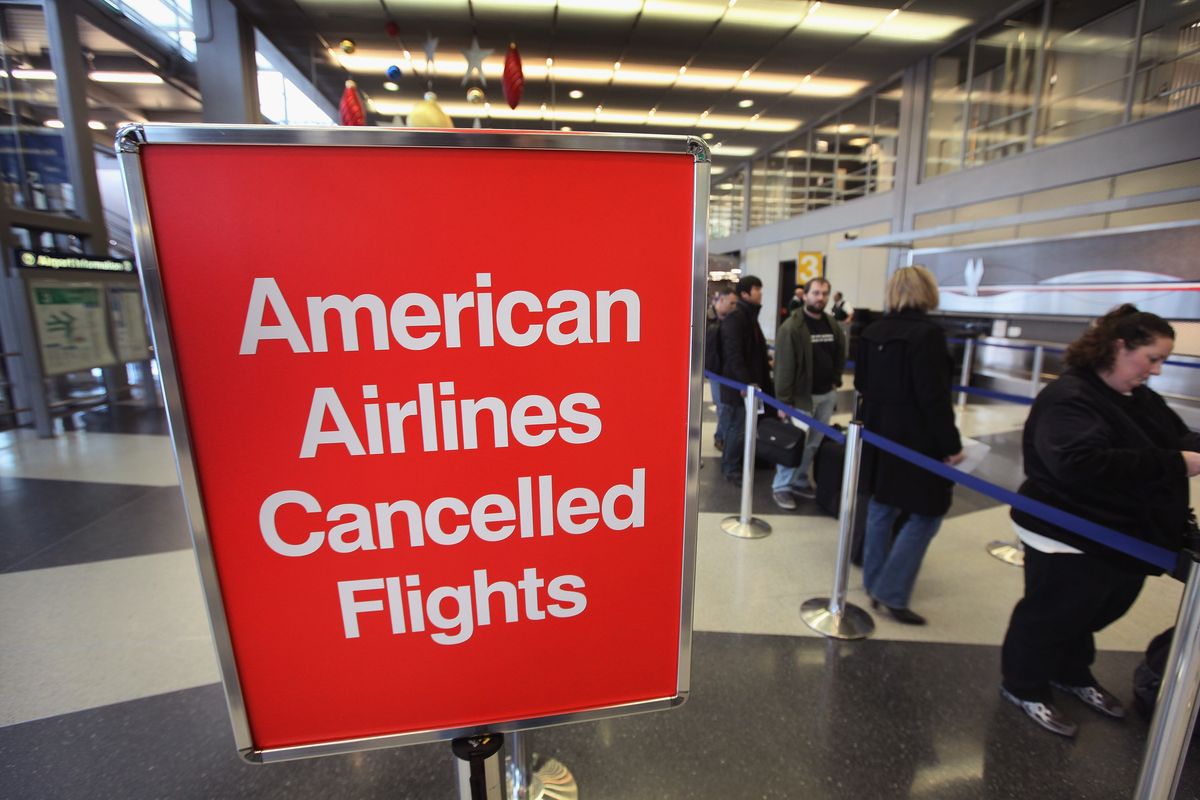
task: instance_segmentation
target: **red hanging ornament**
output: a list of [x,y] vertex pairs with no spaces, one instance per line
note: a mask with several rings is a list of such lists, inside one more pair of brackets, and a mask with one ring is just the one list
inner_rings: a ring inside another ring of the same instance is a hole
[[396,22],[389,20],[386,24],[385,29],[388,36],[395,39],[398,35],[400,30],[398,25]]
[[365,126],[366,122],[364,110],[353,80],[347,80],[345,89],[340,102],[339,111],[341,124],[345,126]]
[[522,97],[524,84],[523,68],[517,47],[515,43],[510,43],[506,56],[502,79],[504,96],[511,109],[516,109]]

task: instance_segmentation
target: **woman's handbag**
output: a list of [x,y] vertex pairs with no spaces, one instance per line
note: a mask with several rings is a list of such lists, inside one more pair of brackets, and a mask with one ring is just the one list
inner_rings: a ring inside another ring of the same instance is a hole
[[798,467],[802,461],[806,435],[804,430],[790,423],[771,416],[765,416],[757,422],[756,455],[769,462],[787,467]]

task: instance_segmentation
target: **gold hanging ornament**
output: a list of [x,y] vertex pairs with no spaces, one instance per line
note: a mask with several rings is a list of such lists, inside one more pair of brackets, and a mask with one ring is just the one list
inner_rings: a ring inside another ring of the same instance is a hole
[[356,44],[351,38],[343,38],[340,42],[340,47],[345,54],[353,54],[356,49]]
[[423,128],[454,128],[453,122],[437,102],[437,96],[433,91],[425,92],[424,99],[415,103],[408,117],[408,126]]

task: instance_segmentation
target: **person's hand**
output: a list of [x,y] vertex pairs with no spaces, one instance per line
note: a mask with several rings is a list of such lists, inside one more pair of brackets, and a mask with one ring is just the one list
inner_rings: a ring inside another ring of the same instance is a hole
[[1188,477],[1194,477],[1200,474],[1200,452],[1190,451],[1182,451],[1182,455],[1184,459]]
[[965,460],[965,453],[961,451],[956,454],[947,457],[943,459],[943,462],[951,466],[955,466]]
[[787,421],[789,417],[788,413],[782,410],[777,410],[778,416],[780,420]]

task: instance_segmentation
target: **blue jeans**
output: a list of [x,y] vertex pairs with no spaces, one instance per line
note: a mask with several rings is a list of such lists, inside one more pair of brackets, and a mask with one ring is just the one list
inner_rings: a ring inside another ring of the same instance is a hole
[[722,472],[725,477],[733,477],[741,475],[743,467],[745,439],[745,426],[746,422],[745,405],[741,403],[734,405],[723,405],[719,408],[727,409],[729,414],[728,425],[725,431],[724,447],[722,453]]
[[713,402],[716,406],[717,414],[717,424],[714,436],[715,439],[723,442],[727,439],[729,426],[732,415],[731,406],[721,402],[720,395],[720,386],[716,381],[710,380],[710,389]]
[[914,584],[925,553],[931,540],[939,529],[942,517],[911,513],[893,543],[889,544],[892,528],[902,509],[881,503],[872,498],[869,503],[864,546],[864,585],[869,595],[890,608],[908,608]]
[[[813,428],[809,428],[801,463],[796,467],[787,467],[777,464],[772,486],[773,491],[781,491],[789,489],[805,489],[809,487],[809,471],[824,434]],[[812,396],[812,409],[798,409],[809,413],[820,422],[829,423],[836,406],[837,392],[834,390],[827,393]]]

